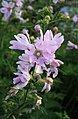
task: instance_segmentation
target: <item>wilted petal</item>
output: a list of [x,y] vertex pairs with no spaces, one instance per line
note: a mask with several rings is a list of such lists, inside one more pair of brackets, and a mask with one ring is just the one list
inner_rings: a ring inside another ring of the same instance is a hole
[[53,78],[55,78],[58,74],[58,69],[55,67],[54,66],[53,73]]

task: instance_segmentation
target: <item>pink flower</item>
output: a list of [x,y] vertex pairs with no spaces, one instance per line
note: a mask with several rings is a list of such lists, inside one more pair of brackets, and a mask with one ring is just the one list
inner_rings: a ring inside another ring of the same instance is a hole
[[78,46],[70,41],[68,41],[67,46],[66,50],[67,49],[78,49]]
[[3,0],[2,5],[4,7],[0,8],[0,12],[4,14],[3,19],[4,21],[8,21],[9,17],[11,16],[13,7],[14,7],[14,3],[12,2],[8,2]]
[[19,19],[22,23],[26,23],[26,20],[25,19],[21,17],[22,13],[21,9],[20,11],[15,11],[15,15],[17,19]]
[[[19,35],[15,35],[13,36],[17,39],[15,40],[10,41],[10,44],[14,45],[12,46],[11,46],[8,48],[21,50],[26,50],[26,49],[29,44],[27,37],[23,34],[17,34]],[[16,40],[17,40],[17,41],[16,42]]]
[[22,4],[22,0],[14,0],[16,1],[16,5],[19,7],[22,7],[23,3]]
[[35,25],[34,29],[37,31],[40,31],[41,27],[40,29],[40,25]]
[[27,72],[31,72],[30,71],[33,66],[35,68],[35,72],[38,74],[42,74],[45,69],[46,72],[48,77],[49,75],[50,77],[51,72],[53,74],[53,78],[55,78],[58,74],[58,67],[61,66],[59,65],[64,63],[61,60],[55,59],[55,54],[56,50],[60,47],[64,40],[64,37],[60,34],[62,33],[59,33],[54,36],[53,35],[52,31],[51,30],[47,30],[43,38],[43,33],[41,29],[39,29],[41,36],[36,38],[35,42],[34,43],[33,45],[30,41],[29,35],[27,31],[25,32],[26,36],[23,34],[14,35],[14,36],[16,39],[17,40],[13,40],[9,42],[14,46],[9,47],[12,49],[24,50],[26,52],[20,56],[19,57],[20,61],[17,62],[18,66],[18,72],[14,74],[18,75],[17,77],[13,79],[14,85],[15,83],[17,87],[21,88],[27,85],[27,84],[29,80],[29,73]]
[[28,5],[27,8],[27,10],[31,10],[32,12],[33,8],[31,5]]
[[30,79],[30,76],[27,70],[28,69],[22,69],[22,67],[20,65],[18,68],[18,72],[13,74],[17,75],[17,77],[15,78],[13,78],[13,84],[14,84],[17,86],[15,87],[19,89],[25,87],[28,83]]
[[76,24],[78,21],[78,16],[76,15],[73,16],[73,20]]
[[58,0],[53,0],[53,3],[57,4],[56,3],[60,1]]
[[28,29],[25,29],[25,27],[22,31],[23,34],[28,34]]
[[54,60],[50,63],[50,67],[48,68],[46,67],[44,68],[47,73],[47,77],[50,76],[51,72],[53,74],[53,78],[55,78],[58,74],[58,68],[61,64],[65,64],[60,60],[56,59],[52,59]]

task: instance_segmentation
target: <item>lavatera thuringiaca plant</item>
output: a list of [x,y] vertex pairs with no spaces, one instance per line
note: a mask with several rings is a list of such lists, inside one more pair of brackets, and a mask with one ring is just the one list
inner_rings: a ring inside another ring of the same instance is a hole
[[[32,92],[34,92],[34,96],[36,99],[35,106],[31,109],[35,109],[35,107],[39,107],[42,103],[42,96],[40,95],[44,92],[44,94],[49,92],[53,83],[53,79],[51,78],[55,78],[58,74],[58,67],[62,64],[64,64],[61,60],[57,59],[56,58],[55,54],[58,48],[60,48],[60,47],[64,40],[64,36],[59,33],[58,33],[55,35],[54,36],[51,30],[47,30],[44,36],[40,26],[38,25],[37,24],[34,28],[36,31],[40,33],[40,37],[38,37],[34,40],[34,44],[33,42],[32,44],[27,30],[24,29],[24,34],[20,34],[14,35],[14,36],[16,40],[9,41],[12,46],[10,46],[10,49],[23,50],[24,52],[20,57],[19,55],[19,60],[16,64],[18,65],[16,74],[15,72],[16,78],[13,78],[13,81],[14,87],[12,87],[5,99],[7,100],[10,97],[17,94],[18,91],[22,88],[28,87],[24,90],[27,90],[27,93]],[[45,83],[44,84],[42,88],[38,94],[38,91],[33,89],[34,86],[30,85],[32,84],[36,86],[37,83]],[[41,92],[41,94],[39,93]],[[40,81],[41,79],[41,82]]]

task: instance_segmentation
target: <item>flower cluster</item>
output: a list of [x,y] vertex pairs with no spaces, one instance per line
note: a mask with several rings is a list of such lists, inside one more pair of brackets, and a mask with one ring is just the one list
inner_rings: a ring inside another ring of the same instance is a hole
[[55,54],[58,48],[60,47],[64,40],[64,36],[61,35],[61,33],[57,33],[54,37],[52,32],[51,30],[47,30],[45,34],[43,36],[43,33],[40,27],[40,26],[36,25],[38,26],[35,26],[35,30],[39,31],[40,33],[40,37],[37,37],[34,42],[34,44],[31,43],[28,32],[26,32],[26,35],[22,34],[14,35],[14,36],[16,40],[9,41],[11,42],[9,43],[13,45],[9,47],[12,49],[22,50],[25,52],[20,56],[19,57],[19,61],[17,62],[18,66],[18,72],[14,74],[17,76],[17,77],[13,79],[13,83],[15,84],[18,89],[25,87],[28,83],[28,81],[29,81],[31,77],[30,71],[34,66],[34,71],[35,73],[40,75],[43,74],[44,70],[46,73],[46,77],[50,77],[51,74],[53,74],[53,78],[55,78],[58,74],[58,67],[61,66],[59,65],[64,63],[60,60],[56,59]]

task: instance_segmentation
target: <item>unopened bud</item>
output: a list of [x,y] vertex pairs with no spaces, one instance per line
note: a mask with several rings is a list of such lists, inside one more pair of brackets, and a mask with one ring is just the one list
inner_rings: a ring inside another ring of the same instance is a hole
[[27,18],[26,21],[27,23],[29,20],[29,18]]
[[32,36],[29,38],[33,41],[35,39],[34,36]]
[[64,3],[66,1],[64,0],[60,0],[60,3]]
[[50,21],[50,19],[51,19],[49,15],[47,15],[46,14],[45,19]]
[[45,80],[48,84],[53,84],[53,79],[49,77]]
[[36,106],[39,107],[42,103],[42,97],[41,97],[36,94]]
[[34,29],[37,31],[40,31],[41,28],[40,25],[35,25]]
[[56,25],[53,29],[54,33],[56,34],[58,31],[58,27]]
[[29,5],[27,6],[27,10],[33,10],[33,7]]
[[66,19],[69,20],[70,20],[70,16],[68,15],[66,15]]

